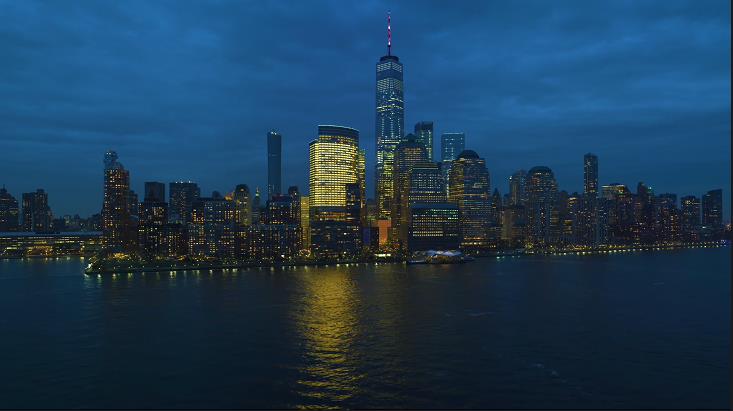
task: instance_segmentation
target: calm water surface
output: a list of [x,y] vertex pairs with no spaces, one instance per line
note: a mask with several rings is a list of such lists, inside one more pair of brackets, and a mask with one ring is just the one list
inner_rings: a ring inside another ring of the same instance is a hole
[[730,248],[628,253],[610,256],[576,256],[485,259],[461,266],[360,265],[272,270],[262,269],[85,277],[81,273],[84,262],[78,259],[0,261],[0,408],[78,407],[157,408],[247,407],[310,407],[625,408],[728,408],[730,404]]

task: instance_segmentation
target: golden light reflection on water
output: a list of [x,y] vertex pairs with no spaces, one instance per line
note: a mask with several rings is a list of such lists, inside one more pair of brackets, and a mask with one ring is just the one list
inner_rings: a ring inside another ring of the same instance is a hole
[[306,360],[299,370],[301,376],[298,380],[296,389],[301,396],[313,400],[313,404],[299,404],[298,408],[333,406],[349,399],[353,396],[363,375],[359,374],[355,366],[358,362],[353,346],[358,336],[358,317],[360,301],[354,281],[347,270],[332,268],[325,268],[298,275],[299,279],[302,283],[299,310],[294,311],[294,322],[303,339]]

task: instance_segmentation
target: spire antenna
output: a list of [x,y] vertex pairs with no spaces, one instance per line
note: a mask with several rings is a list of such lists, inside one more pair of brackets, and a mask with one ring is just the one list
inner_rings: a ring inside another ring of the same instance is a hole
[[388,56],[391,56],[391,12],[388,12],[388,25],[387,29],[388,39]]

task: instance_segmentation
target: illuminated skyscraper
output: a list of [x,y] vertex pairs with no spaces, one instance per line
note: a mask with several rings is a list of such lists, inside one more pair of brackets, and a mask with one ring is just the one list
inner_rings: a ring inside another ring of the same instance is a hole
[[311,245],[313,253],[320,258],[341,258],[353,255],[359,251],[360,225],[351,221],[355,201],[359,201],[358,208],[362,208],[360,194],[363,189],[360,174],[362,159],[358,145],[359,132],[353,128],[329,125],[318,126],[319,137],[309,144],[310,160],[309,185],[309,198],[311,237]]
[[388,16],[388,54],[380,58],[376,66],[376,179],[376,193],[378,219],[391,220],[393,188],[394,151],[404,136],[404,104],[403,65],[399,62],[399,58],[391,54],[391,17]]
[[458,206],[460,218],[461,249],[468,251],[480,251],[490,247],[487,229],[490,217],[490,177],[484,159],[480,158],[473,150],[464,150],[451,165],[449,184],[449,199]]
[[19,224],[19,211],[18,202],[3,186],[0,190],[0,232],[5,231],[17,231]]
[[282,171],[282,136],[274,130],[267,133],[267,141],[268,171],[267,177],[268,179],[267,193],[268,195],[267,199],[271,199],[273,195],[282,194],[282,179],[281,175]]
[[553,172],[548,167],[540,166],[531,168],[527,177],[528,205],[528,223],[529,229],[528,238],[529,242],[532,246],[541,248],[549,245],[550,241],[551,223],[552,213],[554,208],[557,195],[557,184]]
[[434,136],[433,121],[422,121],[415,124],[414,133],[416,137],[417,142],[421,143],[425,148],[427,152],[428,158],[430,161],[434,160],[433,154],[434,140]]
[[104,195],[102,215],[103,246],[106,250],[115,251],[132,250],[135,246],[136,231],[131,219],[129,199],[130,182],[129,173],[118,160],[117,153],[109,150],[105,155],[104,184]]
[[457,158],[457,156],[465,150],[465,133],[443,133],[441,136],[441,156],[442,168],[446,185],[447,193],[449,194],[450,189],[448,185],[451,165],[453,161]]

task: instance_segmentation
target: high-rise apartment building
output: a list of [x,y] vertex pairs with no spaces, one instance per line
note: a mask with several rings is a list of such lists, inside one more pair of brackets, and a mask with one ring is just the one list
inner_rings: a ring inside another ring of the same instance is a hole
[[543,166],[537,166],[529,170],[527,178],[527,183],[528,201],[527,205],[528,211],[528,241],[531,246],[542,248],[548,246],[550,243],[551,223],[552,213],[555,206],[556,197],[558,192],[557,185],[554,174],[550,168]]
[[109,251],[129,251],[135,248],[136,229],[131,218],[129,193],[130,189],[130,180],[129,173],[118,160],[116,152],[110,150],[105,154],[104,185],[104,196],[102,214],[103,247]]

